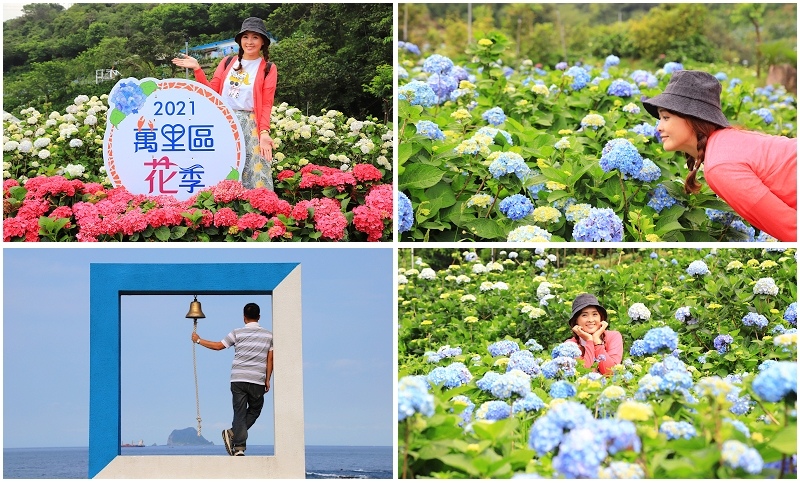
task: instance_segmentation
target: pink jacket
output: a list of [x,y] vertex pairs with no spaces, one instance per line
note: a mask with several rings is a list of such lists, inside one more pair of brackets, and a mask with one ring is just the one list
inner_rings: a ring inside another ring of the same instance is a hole
[[709,187],[723,199],[743,218],[755,227],[784,242],[797,241],[797,139],[729,128],[713,132],[706,146],[704,165],[704,174]]
[[[254,112],[258,131],[270,129],[270,120],[272,107],[274,103],[274,97],[277,85],[277,66],[273,64],[266,79],[263,77],[267,62],[262,58],[256,76],[256,80],[254,86]],[[199,82],[209,87],[219,94],[222,94],[222,88],[230,70],[235,66],[237,58],[233,58],[226,69],[224,59],[220,62],[210,82],[207,79],[205,74],[201,68],[194,71],[195,79]]]
[[[604,335],[605,345],[596,347],[593,343],[589,343],[583,346],[584,354],[580,358],[584,363],[584,367],[589,368],[596,362],[599,362],[598,367],[599,372],[604,375],[609,375],[613,373],[612,368],[621,362],[623,351],[623,340],[621,334],[617,331],[605,330]],[[574,337],[568,341],[581,345],[577,338]]]

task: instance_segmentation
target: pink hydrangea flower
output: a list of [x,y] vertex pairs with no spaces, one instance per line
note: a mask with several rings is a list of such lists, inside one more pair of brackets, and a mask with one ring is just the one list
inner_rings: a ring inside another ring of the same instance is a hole
[[238,230],[252,229],[254,230],[263,228],[268,221],[266,217],[257,213],[248,213],[239,218],[237,224]]
[[382,179],[382,175],[380,171],[374,166],[370,164],[355,164],[352,169],[353,176],[360,182],[373,181],[379,181]]
[[214,215],[214,225],[217,227],[226,227],[235,226],[238,221],[238,216],[231,208],[225,207],[218,210]]

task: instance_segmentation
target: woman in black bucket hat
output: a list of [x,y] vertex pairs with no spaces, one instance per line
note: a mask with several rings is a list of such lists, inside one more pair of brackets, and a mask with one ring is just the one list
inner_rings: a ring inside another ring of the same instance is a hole
[[598,365],[597,370],[604,375],[612,374],[612,368],[621,362],[623,351],[623,342],[621,334],[616,331],[606,330],[608,326],[608,318],[606,309],[602,306],[593,294],[583,293],[575,298],[572,305],[572,312],[569,322],[571,329],[575,333],[575,337],[569,340],[579,345],[582,355],[580,359],[584,362],[584,367],[589,368],[597,361]]
[[275,144],[270,135],[270,119],[277,83],[277,68],[269,59],[269,46],[271,41],[262,19],[255,17],[245,19],[239,32],[234,38],[239,47],[238,56],[224,58],[218,66],[210,82],[195,58],[187,56],[172,59],[173,63],[178,66],[193,69],[196,80],[219,93],[236,115],[243,132],[246,157],[241,176],[243,186],[248,189],[265,188],[274,191],[271,164],[273,151]]
[[659,120],[657,127],[665,151],[680,151],[685,153],[689,170],[684,187],[686,193],[697,193],[701,188],[696,178],[699,168],[704,164],[704,177],[712,190],[753,226],[781,241],[797,241],[797,140],[788,138],[732,128],[722,111],[720,102],[721,86],[718,80],[707,72],[683,70],[674,73],[663,93],[649,99],[643,98],[642,102],[646,110]]

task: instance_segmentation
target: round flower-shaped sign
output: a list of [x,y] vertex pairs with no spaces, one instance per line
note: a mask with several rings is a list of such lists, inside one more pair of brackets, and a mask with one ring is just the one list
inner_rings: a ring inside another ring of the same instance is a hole
[[109,111],[104,142],[104,159],[107,172],[115,188],[123,186],[133,194],[168,195],[184,200],[206,187],[215,185],[225,179],[238,179],[243,156],[244,145],[240,127],[236,117],[216,92],[202,84],[194,81],[178,79],[126,78],[118,82],[109,94]]

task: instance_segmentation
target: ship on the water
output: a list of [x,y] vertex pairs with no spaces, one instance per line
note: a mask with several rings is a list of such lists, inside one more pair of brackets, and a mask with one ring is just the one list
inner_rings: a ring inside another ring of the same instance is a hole
[[144,447],[145,445],[143,441],[144,440],[139,440],[139,442],[124,443],[120,446],[123,447]]

